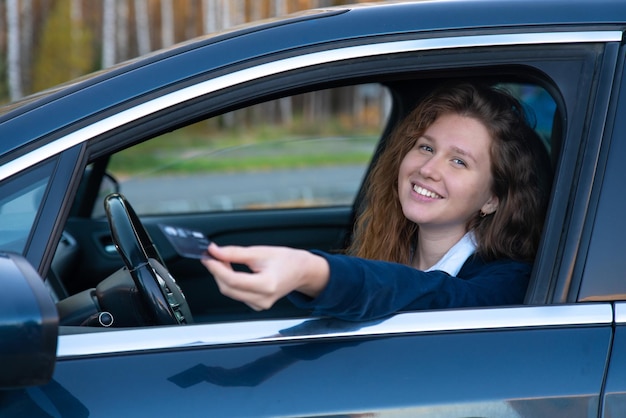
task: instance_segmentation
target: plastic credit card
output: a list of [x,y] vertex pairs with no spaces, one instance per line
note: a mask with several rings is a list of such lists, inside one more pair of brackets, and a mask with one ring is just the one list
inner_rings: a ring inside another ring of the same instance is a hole
[[208,256],[207,248],[211,241],[207,238],[205,234],[200,231],[193,230],[181,227],[159,224],[160,228],[169,241],[180,256],[188,258],[200,259]]

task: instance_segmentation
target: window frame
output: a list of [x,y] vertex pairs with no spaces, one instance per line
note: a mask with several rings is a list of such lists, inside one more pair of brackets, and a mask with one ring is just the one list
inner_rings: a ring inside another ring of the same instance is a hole
[[[78,168],[112,151],[149,138],[163,131],[193,121],[267,98],[341,83],[385,79],[391,85],[396,81],[419,74],[426,83],[434,77],[454,77],[471,75],[491,78],[503,75],[515,77],[522,73],[530,79],[543,80],[547,86],[572,85],[571,81],[595,69],[595,59],[606,50],[600,41],[615,38],[615,31],[577,32],[575,37],[569,39],[570,32],[558,32],[547,38],[563,40],[574,44],[543,46],[546,40],[541,33],[531,33],[527,46],[522,35],[510,36],[506,35],[465,36],[445,38],[444,46],[422,47],[429,39],[389,42],[390,46],[411,45],[415,47],[407,51],[377,49],[360,57],[338,57],[339,52],[346,50],[355,51],[349,47],[331,51],[328,56],[335,57],[324,63],[305,61],[316,54],[305,55],[302,67],[290,69],[276,69],[276,73],[268,75],[262,73],[252,76],[255,61],[248,62],[242,72],[251,79],[240,79],[237,71],[215,78],[187,80],[180,91],[176,85],[121,106],[121,111],[62,137],[37,150],[16,159],[14,163],[3,166],[0,178],[23,164],[23,158],[38,158],[87,144],[85,164],[73,165]],[[535,285],[533,297],[528,300],[548,302],[551,295],[544,285],[547,280],[551,285],[565,274],[554,257],[550,257],[549,251],[560,251],[563,238],[556,231],[568,226],[568,200],[555,197],[546,231],[547,236],[533,277],[541,276],[541,280],[532,280]],[[575,105],[580,97],[591,91],[591,81],[581,84],[574,83],[579,90],[559,92],[553,87],[561,101],[559,105],[563,115],[567,115],[569,124],[566,128],[568,138],[576,138],[583,130],[586,118],[577,118],[585,104]],[[568,192],[577,177],[577,168],[559,172],[556,188]],[[581,150],[579,142],[570,139],[564,153],[562,162],[575,160]],[[398,101],[389,125],[400,119],[414,103]],[[479,38],[484,44],[453,44],[459,39],[465,42]],[[505,40],[490,47],[485,40],[497,40],[501,38]],[[389,54],[394,54],[394,65],[390,68],[387,58]],[[571,63],[577,64],[581,72],[572,71]],[[220,85],[231,78],[234,85]],[[299,56],[284,59],[299,60]]]

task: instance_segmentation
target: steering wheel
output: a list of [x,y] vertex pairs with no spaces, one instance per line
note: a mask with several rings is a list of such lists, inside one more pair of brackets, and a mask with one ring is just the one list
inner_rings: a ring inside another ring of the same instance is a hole
[[118,193],[114,193],[107,196],[103,202],[110,227],[113,241],[129,272],[143,302],[143,308],[148,317],[149,322],[159,325],[181,324],[192,323],[193,319],[188,304],[182,291],[167,269],[153,242],[133,209],[124,196]]

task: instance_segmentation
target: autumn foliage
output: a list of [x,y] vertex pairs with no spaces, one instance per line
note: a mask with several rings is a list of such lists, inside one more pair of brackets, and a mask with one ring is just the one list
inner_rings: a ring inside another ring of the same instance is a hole
[[80,76],[182,41],[248,22],[270,18],[313,8],[336,6],[359,2],[363,0],[97,0],[4,0],[0,5],[0,81],[0,102],[7,102],[73,79]]

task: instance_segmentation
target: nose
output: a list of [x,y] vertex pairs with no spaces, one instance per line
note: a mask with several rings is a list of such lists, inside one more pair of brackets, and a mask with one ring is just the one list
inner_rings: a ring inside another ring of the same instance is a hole
[[440,180],[441,176],[441,162],[437,156],[433,156],[422,162],[424,163],[419,167],[419,172],[424,178],[428,178],[434,180]]

